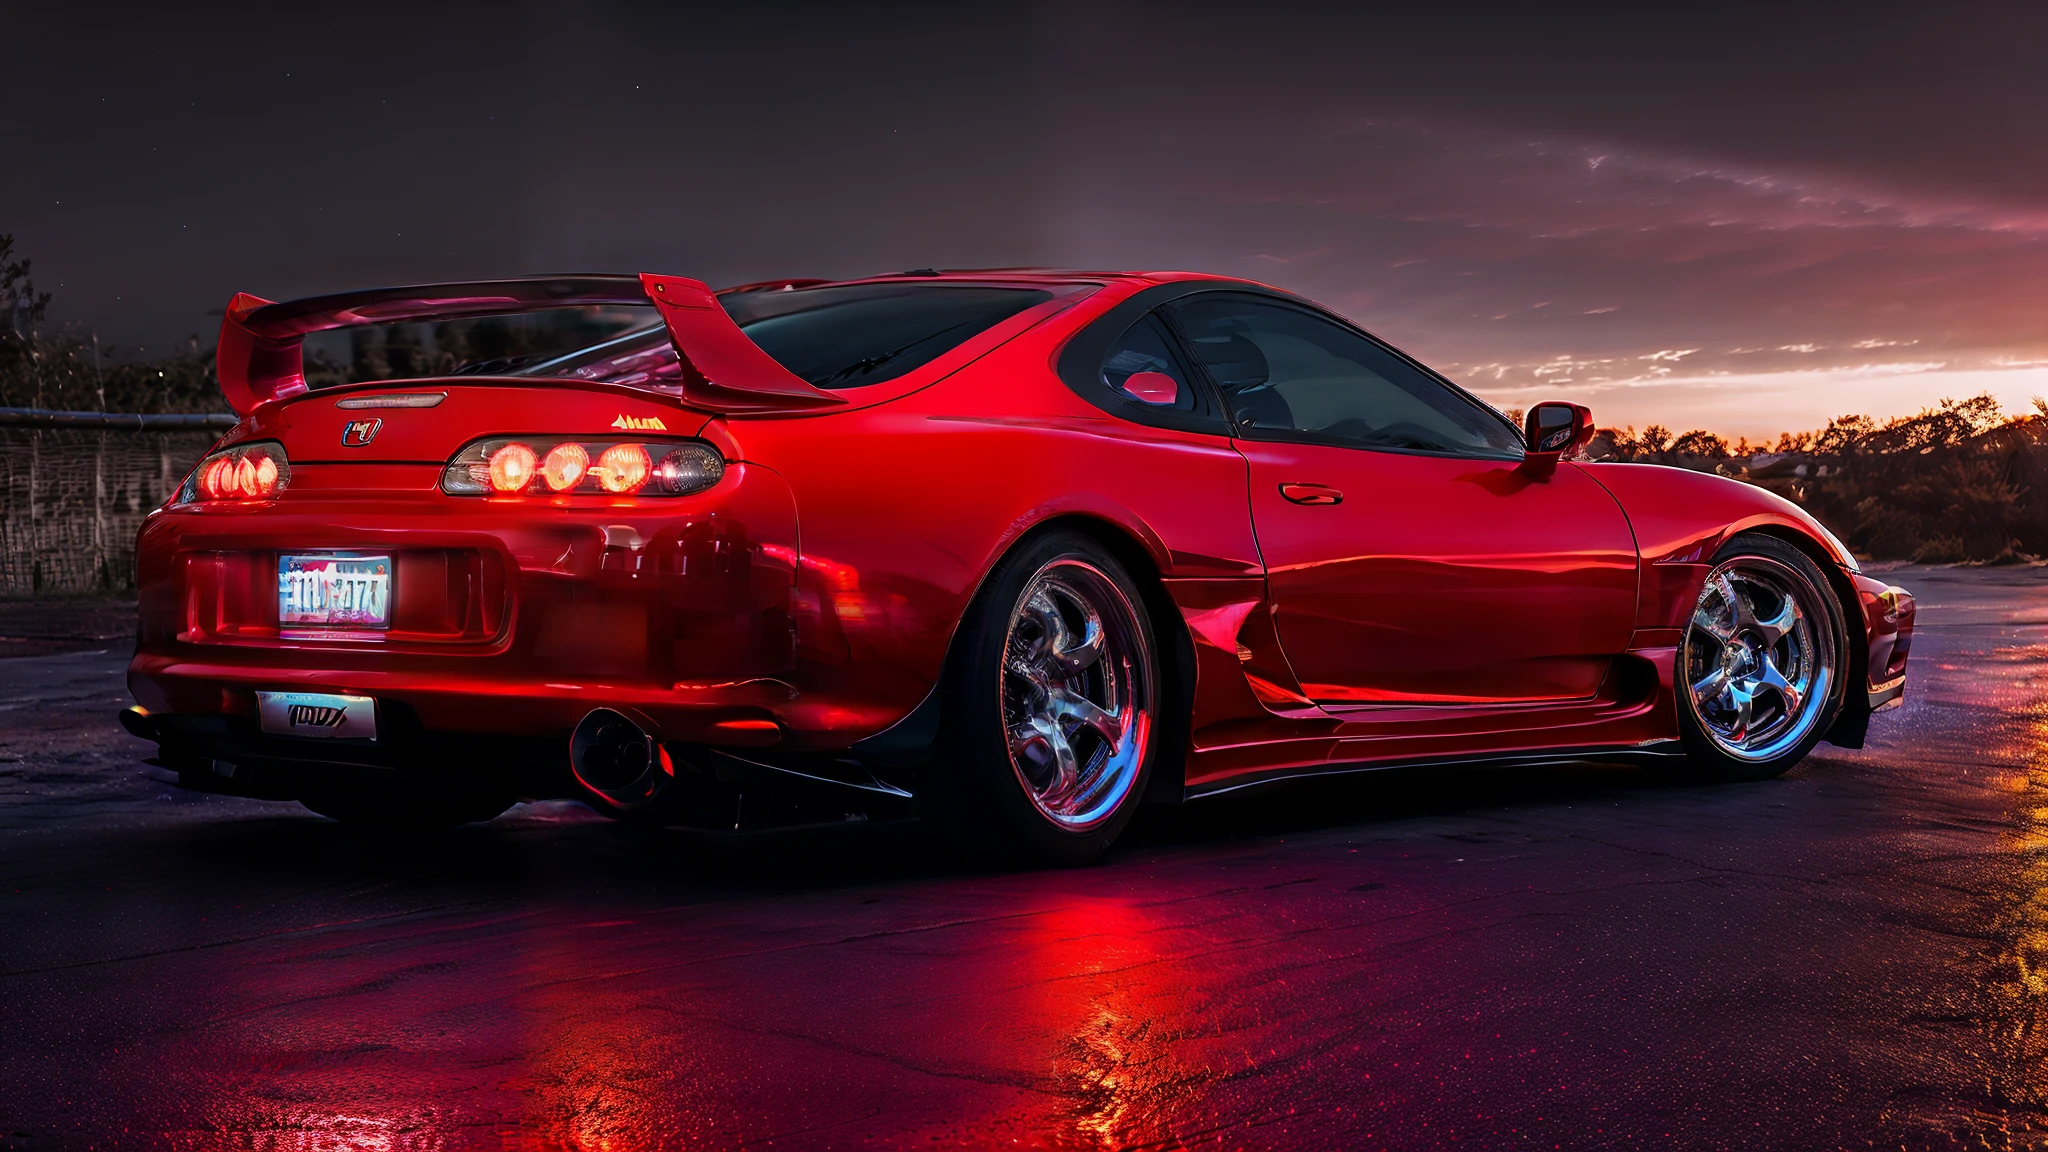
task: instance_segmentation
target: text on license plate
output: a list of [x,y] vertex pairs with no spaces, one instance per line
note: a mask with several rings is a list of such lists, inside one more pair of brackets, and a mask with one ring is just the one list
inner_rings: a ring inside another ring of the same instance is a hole
[[389,628],[393,582],[390,556],[314,554],[282,554],[278,560],[279,623],[281,630],[381,631]]
[[378,736],[374,698],[339,694],[287,691],[257,691],[260,726],[267,733],[300,737],[374,740]]

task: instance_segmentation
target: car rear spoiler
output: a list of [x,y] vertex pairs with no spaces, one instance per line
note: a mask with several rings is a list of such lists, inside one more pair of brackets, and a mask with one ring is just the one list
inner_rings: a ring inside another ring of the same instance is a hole
[[550,308],[608,304],[653,305],[663,319],[683,367],[683,401],[694,407],[732,414],[803,410],[845,403],[840,396],[818,389],[786,369],[743,334],[705,283],[687,278],[647,274],[546,277],[371,289],[277,303],[239,292],[226,308],[216,355],[216,377],[236,414],[246,416],[264,403],[305,393],[302,340],[311,333],[355,326],[511,314]]

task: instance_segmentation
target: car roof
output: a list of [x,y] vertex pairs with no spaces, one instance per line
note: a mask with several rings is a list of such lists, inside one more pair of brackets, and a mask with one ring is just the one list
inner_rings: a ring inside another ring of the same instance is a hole
[[792,279],[770,280],[720,289],[720,293],[785,287],[805,288],[878,283],[921,282],[949,282],[1064,285],[1133,282],[1145,285],[1193,280],[1214,281],[1220,284],[1269,288],[1259,282],[1215,274],[1170,270],[1147,271],[1054,269],[1039,267],[999,267],[963,269],[919,269],[843,279]]

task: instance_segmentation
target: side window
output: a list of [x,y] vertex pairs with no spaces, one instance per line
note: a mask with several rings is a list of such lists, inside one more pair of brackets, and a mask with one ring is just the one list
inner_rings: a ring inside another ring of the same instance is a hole
[[1123,396],[1156,408],[1187,412],[1196,408],[1196,395],[1185,370],[1172,350],[1171,337],[1157,314],[1148,314],[1134,324],[1110,346],[1101,366],[1101,380],[1105,386]]
[[1216,381],[1239,429],[1304,434],[1311,438],[1384,448],[1513,455],[1521,444],[1506,424],[1372,340],[1304,311],[1242,297],[1197,297],[1177,307],[1177,317],[1194,353]]

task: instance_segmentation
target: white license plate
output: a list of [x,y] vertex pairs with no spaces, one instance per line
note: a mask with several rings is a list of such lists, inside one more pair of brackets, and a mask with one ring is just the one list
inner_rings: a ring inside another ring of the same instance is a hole
[[377,735],[377,719],[374,699],[369,697],[325,693],[282,691],[256,691],[261,729],[268,733],[288,736],[375,740]]
[[389,628],[393,589],[393,566],[390,556],[346,554],[283,554],[278,559],[278,594],[280,634],[286,637],[346,638],[352,634],[375,640]]

